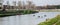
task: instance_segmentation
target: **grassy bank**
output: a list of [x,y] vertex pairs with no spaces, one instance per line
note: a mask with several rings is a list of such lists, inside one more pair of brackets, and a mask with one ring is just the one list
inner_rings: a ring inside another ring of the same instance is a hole
[[60,9],[41,9],[40,12],[60,12]]
[[21,15],[28,14],[37,13],[37,11],[27,10],[10,10],[4,11],[4,12],[0,10],[0,17],[10,16],[15,15]]
[[37,25],[60,25],[60,15],[58,15],[58,16],[49,20],[48,22],[46,21],[39,24]]

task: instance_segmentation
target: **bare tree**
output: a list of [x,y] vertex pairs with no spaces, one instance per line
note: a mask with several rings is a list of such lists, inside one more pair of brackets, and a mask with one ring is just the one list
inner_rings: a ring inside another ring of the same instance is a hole
[[24,6],[26,6],[23,0],[23,9],[27,8]]
[[18,1],[18,7],[21,8],[22,8],[22,2],[20,1]]
[[27,1],[28,3],[28,7],[30,10],[33,4],[31,1]]
[[3,7],[3,2],[5,1],[1,0],[2,4],[2,10],[3,12],[7,10],[4,8]]
[[10,5],[9,1],[5,2],[8,4],[6,5]]
[[10,4],[8,0],[6,3],[7,3],[7,9],[11,8],[10,7]]
[[3,0],[0,0],[0,10],[3,6]]
[[13,5],[16,6],[16,1],[13,1]]
[[7,7],[5,8],[3,8],[3,11],[6,11],[6,8],[8,9],[10,5],[9,2],[10,1],[5,2],[7,3]]
[[13,1],[14,9],[16,8],[16,1]]

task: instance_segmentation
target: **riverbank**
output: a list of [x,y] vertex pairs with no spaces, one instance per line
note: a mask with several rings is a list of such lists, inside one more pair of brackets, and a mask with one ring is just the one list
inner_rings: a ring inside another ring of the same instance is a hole
[[1,11],[0,9],[0,17],[12,16],[15,15],[21,15],[28,14],[37,13],[38,11],[26,10],[13,10]]
[[56,17],[49,20],[41,23],[37,25],[60,25],[60,15],[59,15],[57,16]]
[[60,9],[40,9],[42,10],[37,10],[40,12],[60,12]]

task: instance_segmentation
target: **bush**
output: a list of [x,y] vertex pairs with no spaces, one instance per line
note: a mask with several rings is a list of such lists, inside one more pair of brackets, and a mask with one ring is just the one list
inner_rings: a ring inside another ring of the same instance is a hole
[[17,10],[13,11],[8,11],[10,10],[3,12],[4,11],[0,11],[0,17],[10,16],[13,15],[24,14],[30,14],[38,12],[36,11],[27,10],[23,10],[15,11]]

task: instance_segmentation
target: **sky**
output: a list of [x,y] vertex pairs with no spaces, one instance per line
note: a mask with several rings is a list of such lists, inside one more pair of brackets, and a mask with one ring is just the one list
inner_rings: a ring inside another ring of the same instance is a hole
[[[30,1],[32,1],[36,6],[40,6],[51,5],[60,5],[60,0],[29,0]],[[24,1],[24,2],[28,1],[28,0],[4,0],[4,4],[3,2],[4,6],[6,3],[6,1],[9,1],[12,6],[12,1],[16,1],[16,2],[20,1]]]

